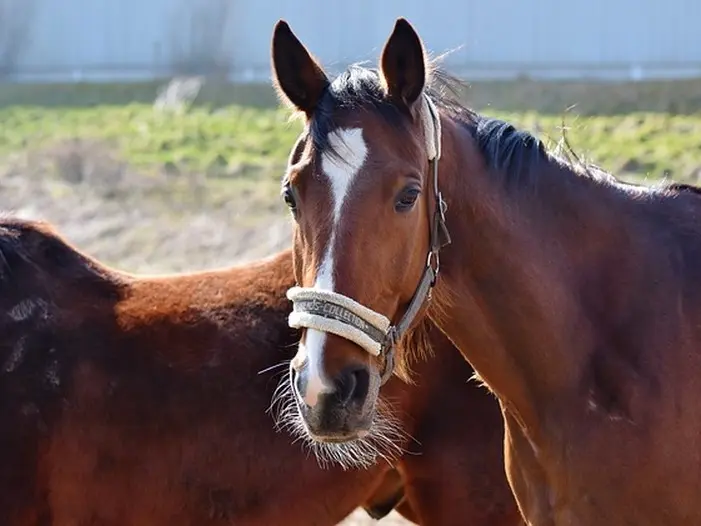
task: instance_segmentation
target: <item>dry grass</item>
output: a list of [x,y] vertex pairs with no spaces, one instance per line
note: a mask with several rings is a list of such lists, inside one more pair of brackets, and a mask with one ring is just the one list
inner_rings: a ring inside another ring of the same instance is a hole
[[0,175],[0,207],[25,217],[44,218],[56,224],[73,241],[105,262],[132,271],[164,272],[216,267],[238,261],[261,257],[288,244],[290,236],[288,216],[275,197],[278,185],[272,180],[241,179],[234,181],[207,178],[192,174],[169,175],[166,171],[144,176],[119,160],[115,154],[99,142],[71,141],[40,151],[6,160]]

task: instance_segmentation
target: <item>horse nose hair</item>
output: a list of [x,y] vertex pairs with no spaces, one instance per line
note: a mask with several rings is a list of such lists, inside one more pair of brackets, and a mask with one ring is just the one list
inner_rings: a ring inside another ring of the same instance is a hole
[[352,366],[343,370],[338,378],[337,385],[337,395],[338,399],[343,405],[347,405],[351,403],[363,404],[368,394],[370,377],[367,368],[363,366]]

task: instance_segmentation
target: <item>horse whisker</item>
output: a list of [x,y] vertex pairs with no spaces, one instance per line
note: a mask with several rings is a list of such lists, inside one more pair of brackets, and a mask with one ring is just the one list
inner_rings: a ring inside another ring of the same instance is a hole
[[356,468],[366,469],[372,467],[379,458],[391,465],[400,457],[407,452],[403,444],[412,441],[418,444],[417,440],[404,431],[394,411],[392,401],[379,399],[376,416],[368,435],[355,441],[337,444],[316,442],[310,437],[298,408],[289,375],[285,375],[276,388],[268,411],[272,413],[277,431],[286,431],[293,437],[292,444],[301,443],[303,448],[314,455],[319,466],[324,469],[336,464],[344,470]]
[[284,361],[263,369],[256,374],[260,375],[282,367],[287,367],[291,361],[292,360],[284,360]]

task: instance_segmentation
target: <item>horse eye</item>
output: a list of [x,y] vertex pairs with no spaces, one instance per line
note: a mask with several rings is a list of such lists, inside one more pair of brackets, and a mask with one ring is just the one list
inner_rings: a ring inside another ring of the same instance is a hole
[[289,186],[285,186],[282,191],[282,196],[284,201],[288,207],[292,212],[296,212],[296,202],[292,190]]
[[421,190],[414,186],[404,188],[398,195],[395,204],[395,211],[400,212],[407,212],[412,209],[417,199],[421,192]]

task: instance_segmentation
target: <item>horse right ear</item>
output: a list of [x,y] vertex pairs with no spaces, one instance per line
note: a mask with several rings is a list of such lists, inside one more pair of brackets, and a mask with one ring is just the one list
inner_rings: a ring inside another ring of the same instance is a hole
[[392,32],[383,49],[380,62],[380,69],[387,94],[396,103],[411,111],[412,107],[423,91],[426,81],[426,62],[425,53],[422,42],[417,32],[405,18],[398,18]]
[[292,31],[288,23],[280,19],[275,26],[273,33],[271,54],[272,54],[273,81],[280,98],[304,113],[309,117],[316,108],[324,90],[330,83],[322,68]]

